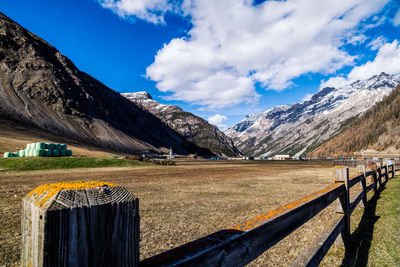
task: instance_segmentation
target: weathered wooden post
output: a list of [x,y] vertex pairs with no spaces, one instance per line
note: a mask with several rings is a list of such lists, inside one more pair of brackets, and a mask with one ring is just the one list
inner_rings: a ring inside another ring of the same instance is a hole
[[392,178],[395,178],[395,166],[394,161],[391,166],[392,166]]
[[[363,173],[365,178],[365,166],[363,164],[359,164],[355,167],[357,167],[357,172],[359,173]],[[360,189],[361,191],[362,187],[361,181],[358,186],[359,191]]]
[[363,177],[360,182],[359,187],[359,189],[363,190],[363,194],[362,203],[360,203],[360,206],[365,207],[367,204],[367,199],[366,182],[366,169],[365,165],[358,165],[357,168],[359,173],[363,173]]
[[371,182],[375,183],[374,184],[374,194],[377,193],[378,189],[378,183],[377,168],[376,164],[371,164],[371,170],[373,170],[374,171],[372,176],[371,177]]
[[344,245],[347,250],[350,246],[350,214],[349,183],[349,171],[348,167],[340,166],[336,166],[334,169],[334,183],[344,183],[345,187],[345,191],[343,195],[339,197],[339,201],[336,201],[336,213],[342,214],[345,218],[345,225],[343,230],[341,234],[335,242],[335,246],[342,246]]
[[382,184],[382,172],[381,165],[379,164],[377,164],[377,177],[379,186],[379,190],[381,190]]
[[385,183],[389,181],[388,166],[386,165],[384,166],[385,172]]
[[67,183],[46,184],[36,188],[23,199],[22,232],[21,266],[138,266],[139,256],[139,222],[138,199],[123,187],[109,183],[101,182],[71,182]]

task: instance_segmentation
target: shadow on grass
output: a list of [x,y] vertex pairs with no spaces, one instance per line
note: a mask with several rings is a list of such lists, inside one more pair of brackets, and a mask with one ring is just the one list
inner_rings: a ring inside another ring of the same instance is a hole
[[368,262],[369,250],[371,246],[371,242],[373,238],[373,232],[375,223],[379,220],[380,216],[376,216],[376,208],[378,200],[380,197],[380,192],[385,189],[386,183],[382,183],[382,187],[378,190],[368,202],[364,209],[364,211],[360,222],[357,228],[351,235],[350,249],[346,250],[345,256],[342,262],[342,266],[367,266]]

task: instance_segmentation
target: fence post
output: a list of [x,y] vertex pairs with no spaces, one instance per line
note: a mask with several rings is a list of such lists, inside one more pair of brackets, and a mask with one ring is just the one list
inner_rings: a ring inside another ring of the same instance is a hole
[[336,212],[344,215],[345,219],[345,225],[343,230],[341,234],[335,242],[335,246],[340,246],[344,245],[347,250],[350,245],[350,212],[349,214],[350,209],[349,188],[349,171],[348,167],[337,166],[339,167],[335,167],[335,180],[334,178],[335,183],[344,183],[345,187],[345,191],[343,195],[339,197],[339,201],[336,201]]
[[360,203],[360,206],[365,207],[367,204],[367,199],[366,182],[366,169],[365,165],[358,165],[357,168],[359,173],[363,173],[363,178],[361,180],[359,185],[360,185],[359,189],[363,190],[363,194],[362,203]]
[[22,231],[21,266],[138,266],[139,256],[139,222],[138,199],[123,187],[109,183],[101,182],[72,182],[66,183],[46,184],[38,187],[23,198]]
[[374,171],[372,176],[371,179],[373,179],[374,187],[374,194],[377,193],[378,189],[378,185],[377,172],[377,168],[376,164],[372,164],[371,166],[371,170],[373,170]]
[[392,166],[392,178],[395,178],[395,165],[393,162],[391,166]]
[[378,182],[379,184],[379,190],[381,190],[382,184],[382,173],[380,165],[379,167],[377,167]]
[[388,170],[389,170],[387,165],[384,166],[385,172],[385,183],[389,181],[389,175]]

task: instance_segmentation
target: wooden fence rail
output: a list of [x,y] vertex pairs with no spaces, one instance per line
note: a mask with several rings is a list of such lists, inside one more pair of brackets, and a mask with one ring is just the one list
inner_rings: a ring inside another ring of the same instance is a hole
[[[369,171],[362,170],[357,176],[349,177],[348,167],[335,167],[335,183],[331,186],[314,193],[304,198],[254,218],[248,222],[227,228],[139,262],[139,201],[125,189],[117,185],[100,182],[87,182],[49,184],[38,187],[23,199],[21,266],[178,266],[243,266],[249,263],[315,216],[335,201],[340,204],[333,221],[310,247],[296,259],[294,266],[317,266],[334,242],[341,239],[347,250],[350,244],[350,215],[360,202],[367,204],[367,193],[374,188],[374,193],[383,189],[390,176],[395,177],[395,166],[375,166]],[[350,200],[350,189],[359,183],[361,191]],[[369,184],[367,177],[371,177]]]
[[[349,217],[361,200],[366,201],[366,195],[371,189],[379,190],[389,179],[389,173],[393,179],[395,175],[395,169],[394,165],[377,167],[373,170],[358,174],[352,177],[348,177],[348,171],[345,172],[347,176],[344,180],[338,181],[332,186],[324,189],[302,199],[272,211],[265,215],[258,216],[246,223],[231,227],[209,235],[139,262],[139,266],[243,266],[249,263],[316,215],[337,199],[341,199],[341,206],[345,213],[336,215],[331,226],[327,228],[322,238],[318,241],[319,245],[309,249],[308,253],[300,256],[296,259],[295,266],[316,266],[323,258],[340,233],[345,240],[345,246],[349,245]],[[345,196],[349,194],[350,188],[361,182],[364,189],[350,201],[345,201]],[[367,179],[370,175],[373,179],[373,183],[367,185]]]

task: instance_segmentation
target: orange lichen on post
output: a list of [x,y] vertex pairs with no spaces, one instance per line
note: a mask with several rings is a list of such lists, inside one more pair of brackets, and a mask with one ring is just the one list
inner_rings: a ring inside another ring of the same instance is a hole
[[338,165],[339,166],[334,166],[334,183],[340,183],[344,181],[342,181],[337,179],[337,173],[336,169],[346,168],[346,166]]
[[288,211],[300,206],[307,202],[312,200],[332,190],[338,186],[340,186],[338,183],[329,187],[325,188],[310,195],[301,199],[276,209],[270,211],[266,214],[259,215],[250,220],[245,223],[233,226],[228,227],[227,229],[232,229],[236,230],[243,231],[249,230],[257,227],[263,223],[267,221],[277,217]]
[[87,181],[89,182],[81,181],[76,182],[54,183],[41,185],[30,192],[27,196],[33,196],[38,197],[35,204],[40,207],[44,205],[47,201],[58,193],[62,190],[72,190],[88,188],[102,187],[106,186],[107,187],[118,186],[118,185],[106,182],[94,181]]

